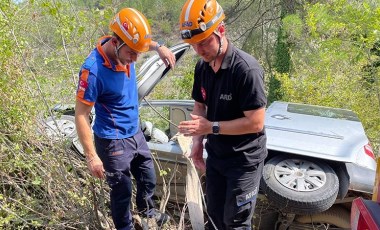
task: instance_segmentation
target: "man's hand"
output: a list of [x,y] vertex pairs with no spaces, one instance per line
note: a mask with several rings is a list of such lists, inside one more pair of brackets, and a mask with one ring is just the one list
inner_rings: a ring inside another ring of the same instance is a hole
[[103,164],[99,157],[97,155],[93,157],[87,160],[86,159],[88,168],[93,176],[96,177],[100,179],[104,179],[105,177],[104,171],[105,173],[105,171],[103,167]]
[[158,54],[165,64],[166,66],[170,66],[172,70],[173,69],[174,69],[175,64],[176,60],[175,56],[171,51],[171,50],[164,46],[162,46],[157,49]]
[[206,168],[206,166],[203,157],[203,143],[201,142],[193,142],[193,144],[190,156],[188,156],[192,159],[195,166],[195,167],[199,169],[202,173],[205,172]]
[[194,136],[210,134],[212,129],[212,123],[202,116],[201,116],[190,114],[192,120],[180,122],[178,128],[180,133],[184,134],[186,136]]

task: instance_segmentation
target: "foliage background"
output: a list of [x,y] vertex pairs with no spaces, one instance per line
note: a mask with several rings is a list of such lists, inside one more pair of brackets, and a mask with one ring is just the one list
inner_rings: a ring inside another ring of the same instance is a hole
[[[99,37],[109,33],[108,24],[113,15],[123,7],[135,7],[144,13],[150,21],[156,40],[163,40],[169,46],[179,42],[178,17],[184,0],[143,0],[139,1],[103,0],[36,0],[22,1],[2,0],[0,4],[0,111],[0,175],[1,179],[0,208],[0,228],[8,229],[44,226],[51,229],[80,229],[87,225],[94,230],[111,227],[107,205],[107,190],[100,181],[93,180],[87,173],[85,164],[72,154],[66,142],[49,140],[38,131],[43,119],[51,114],[50,108],[57,103],[74,103],[78,69]],[[380,2],[373,0],[324,0],[318,1],[308,0],[237,0],[233,1],[219,1],[226,11],[228,35],[232,42],[257,58],[265,69],[269,102],[276,100],[299,102],[350,109],[357,112],[377,153],[380,140],[380,96],[379,87],[380,71]],[[197,58],[191,53],[149,97],[154,98],[190,98],[193,68]],[[148,53],[142,57],[141,62],[152,54]]]

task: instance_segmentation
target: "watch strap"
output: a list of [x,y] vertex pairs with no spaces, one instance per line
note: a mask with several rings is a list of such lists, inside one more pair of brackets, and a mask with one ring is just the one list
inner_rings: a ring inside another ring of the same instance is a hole
[[214,135],[218,135],[220,132],[220,127],[219,122],[215,121],[217,122],[213,122],[212,128],[212,132]]
[[164,43],[160,41],[156,42],[155,50],[158,51],[158,49],[164,45]]

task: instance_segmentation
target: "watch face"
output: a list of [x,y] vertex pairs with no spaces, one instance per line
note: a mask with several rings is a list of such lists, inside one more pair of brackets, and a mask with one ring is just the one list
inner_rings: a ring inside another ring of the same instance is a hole
[[216,123],[214,123],[212,128],[213,134],[219,134],[219,123],[214,124]]

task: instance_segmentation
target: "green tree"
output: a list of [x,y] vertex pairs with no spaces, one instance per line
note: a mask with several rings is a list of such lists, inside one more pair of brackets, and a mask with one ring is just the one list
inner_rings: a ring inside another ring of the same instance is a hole
[[[91,198],[105,198],[99,192],[102,184],[94,182],[86,173],[85,166],[82,161],[75,160],[73,153],[68,149],[65,142],[49,140],[42,135],[44,131],[40,124],[46,115],[50,113],[50,108],[57,102],[73,102],[78,68],[101,32],[100,28],[104,20],[99,20],[107,11],[97,11],[93,14],[84,9],[76,8],[68,1],[57,2],[40,0],[36,1],[25,1],[17,3],[8,0],[0,2],[0,101],[1,105],[0,112],[0,175],[1,179],[0,206],[0,229],[26,229],[47,228],[56,229],[79,228],[84,225],[94,228],[101,226],[100,221],[107,221],[108,216],[103,210],[106,199],[100,201],[94,213]],[[82,26],[83,22],[87,22],[90,26]]]
[[281,83],[285,100],[316,104],[350,109],[354,110],[360,117],[371,140],[377,146],[379,142],[380,115],[379,86],[379,65],[378,45],[380,38],[380,3],[371,1],[353,1],[339,0],[305,5],[306,17],[301,27],[299,22],[303,21],[298,15],[291,15],[284,19],[284,27],[287,28],[286,32],[296,41],[290,51],[291,56],[292,68],[289,74],[276,74]]

